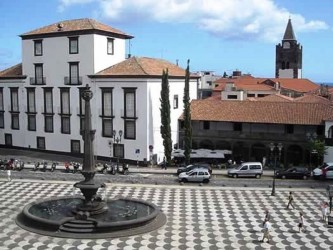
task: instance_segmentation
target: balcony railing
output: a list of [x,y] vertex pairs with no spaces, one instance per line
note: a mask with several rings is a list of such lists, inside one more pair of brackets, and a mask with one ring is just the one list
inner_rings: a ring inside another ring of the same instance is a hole
[[82,85],[82,77],[64,77],[64,84],[67,85]]
[[30,77],[30,85],[46,85],[46,77]]

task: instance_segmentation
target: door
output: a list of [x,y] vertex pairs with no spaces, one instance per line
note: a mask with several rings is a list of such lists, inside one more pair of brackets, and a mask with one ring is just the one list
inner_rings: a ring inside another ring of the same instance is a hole
[[248,176],[249,174],[249,172],[248,165],[245,165],[241,167],[238,174],[240,176]]

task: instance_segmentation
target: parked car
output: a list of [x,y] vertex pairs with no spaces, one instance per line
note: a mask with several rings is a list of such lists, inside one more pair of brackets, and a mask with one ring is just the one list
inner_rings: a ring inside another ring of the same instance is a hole
[[208,169],[204,168],[195,168],[188,172],[183,172],[179,174],[178,178],[180,182],[199,182],[208,183],[210,179],[211,176]]
[[278,178],[283,178],[281,179],[290,178],[299,178],[308,179],[311,175],[311,171],[310,171],[305,167],[292,167],[286,170],[280,170],[276,171],[275,177],[276,176]]
[[208,170],[211,175],[212,173],[212,169],[210,165],[211,164],[205,163],[198,163],[194,164],[191,164],[184,167],[179,167],[177,170],[177,175],[181,174],[179,173],[188,172],[192,170],[192,169],[199,168],[203,168]]
[[259,178],[262,176],[263,172],[263,168],[261,163],[259,162],[243,162],[238,166],[234,168],[228,170],[228,176],[231,177],[237,178],[238,177],[250,177],[250,176],[254,177]]
[[332,179],[333,177],[333,162],[327,162],[329,163],[325,163],[319,167],[314,169],[312,173],[313,173],[313,178],[317,179],[321,178],[328,179]]

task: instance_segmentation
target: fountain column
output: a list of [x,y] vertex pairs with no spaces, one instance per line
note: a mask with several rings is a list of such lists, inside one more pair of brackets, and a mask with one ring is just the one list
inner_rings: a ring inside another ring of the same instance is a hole
[[92,130],[91,113],[90,101],[94,95],[87,84],[81,95],[85,102],[85,107],[84,128],[81,132],[81,135],[84,141],[84,154],[82,170],[82,175],[86,178],[82,181],[74,184],[74,187],[79,188],[84,196],[85,200],[84,204],[77,209],[80,211],[87,212],[90,214],[97,214],[106,211],[105,203],[101,199],[96,197],[96,194],[99,188],[106,186],[102,183],[98,182],[94,180],[95,173],[94,154],[93,143],[95,132],[95,130]]

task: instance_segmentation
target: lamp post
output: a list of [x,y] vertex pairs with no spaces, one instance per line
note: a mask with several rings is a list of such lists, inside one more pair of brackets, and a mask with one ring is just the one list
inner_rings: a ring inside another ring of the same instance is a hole
[[117,172],[119,169],[119,155],[117,149],[118,151],[118,145],[121,141],[123,133],[123,131],[121,130],[118,131],[118,134],[116,130],[113,130],[112,137],[113,135],[113,144],[117,145],[116,146],[114,149],[114,156],[116,156],[117,160]]
[[279,158],[280,160],[281,153],[283,146],[283,144],[281,143],[275,144],[277,143],[270,143],[269,145],[271,152],[272,155],[274,155],[274,171],[273,178],[272,189],[271,196],[275,196],[275,186],[276,170],[277,158]]
[[310,166],[310,170],[312,173],[312,154],[317,154],[317,151],[316,150],[312,148],[312,144],[317,138],[317,133],[315,132],[311,133],[309,132],[305,134],[307,135],[306,136],[308,140],[311,144],[310,151],[309,149],[310,153],[310,157],[309,162]]

